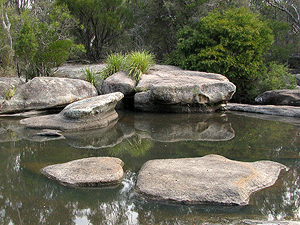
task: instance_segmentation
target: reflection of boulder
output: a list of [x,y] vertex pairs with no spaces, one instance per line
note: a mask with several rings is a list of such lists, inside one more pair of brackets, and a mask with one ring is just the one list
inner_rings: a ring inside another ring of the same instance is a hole
[[112,122],[118,119],[118,115],[115,109],[116,104],[121,101],[124,96],[121,92],[117,92],[112,94],[102,95],[98,96],[81,100],[73,103],[65,107],[59,114],[43,116],[28,118],[22,120],[19,122],[29,128],[46,129],[55,129],[65,131],[71,131],[93,129],[102,128],[108,126]]
[[244,162],[234,161],[218,155],[208,155],[200,158],[163,159],[161,160],[150,160],[144,164],[139,173],[137,180],[137,191],[142,194],[151,198],[166,201],[170,201],[188,204],[205,204],[209,203],[216,204],[243,205],[247,205],[251,194],[262,189],[273,185],[276,181],[281,171],[287,167],[279,163],[270,161]]
[[101,148],[112,147],[116,145],[122,141],[124,136],[122,130],[117,126],[116,125],[117,121],[114,121],[106,127],[105,128],[89,130],[87,135],[87,131],[69,132],[64,134],[65,138],[66,137],[69,144],[70,145],[77,148],[92,148],[96,149]]
[[220,141],[224,141],[232,139],[235,135],[230,123],[226,121],[226,117],[219,114],[149,114],[146,118],[142,115],[137,114],[135,117],[135,128],[139,131],[139,135],[146,138],[151,138],[157,141],[168,142],[174,142],[178,141],[187,140]]
[[107,157],[93,157],[89,158],[80,159],[61,164],[57,164],[45,167],[41,169],[41,173],[51,179],[57,180],[60,184],[68,186],[77,187],[95,187],[120,184],[124,176],[123,165],[124,165],[123,161],[117,158]]

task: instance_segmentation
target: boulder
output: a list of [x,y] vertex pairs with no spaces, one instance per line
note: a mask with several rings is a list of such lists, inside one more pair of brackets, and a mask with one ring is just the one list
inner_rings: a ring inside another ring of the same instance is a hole
[[12,97],[13,97],[15,91],[18,87],[24,83],[20,78],[14,78],[0,77],[0,107],[2,103],[3,105],[3,101],[8,100]]
[[225,109],[232,111],[236,111],[254,113],[265,114],[277,116],[294,117],[300,117],[300,107],[289,106],[285,106],[265,105],[254,105],[242,104],[234,103],[230,103],[226,105]]
[[51,129],[65,131],[73,131],[91,129],[101,128],[106,127],[113,121],[117,120],[118,115],[115,109],[116,104],[121,101],[124,96],[121,92],[111,93],[113,94],[102,95],[85,99],[75,102],[67,106],[58,114],[42,116],[27,118],[20,121],[20,123],[30,128],[47,129]]
[[234,161],[218,155],[209,155],[199,158],[166,159],[158,160],[150,160],[143,165],[138,175],[136,184],[137,192],[150,198],[158,200],[175,202],[189,204],[205,204],[209,203],[214,204],[247,205],[251,194],[262,189],[273,185],[277,180],[281,170],[286,169],[285,165],[270,161],[244,162]]
[[0,113],[10,113],[31,110],[42,109],[61,108],[71,103],[85,98],[92,97],[97,95],[97,91],[95,87],[90,83],[82,80],[65,78],[45,77],[36,77],[28,82],[20,86],[16,89],[15,93],[11,99],[6,101],[1,105],[0,109]]
[[136,81],[132,78],[126,75],[126,73],[121,71],[114,74],[105,79],[102,85],[101,92],[102,94],[106,94],[116,92],[120,92],[124,94],[125,96],[128,95],[133,95],[135,91]]
[[[145,119],[144,115],[140,115],[138,114],[134,116],[134,125],[137,131],[138,135],[144,138],[152,139],[161,142],[172,142],[193,140],[194,141],[226,141],[232,139],[235,135],[234,131],[231,126],[231,123],[226,120],[226,115],[216,113],[204,114],[194,113],[196,114],[153,114],[147,115],[147,119]],[[153,120],[156,123],[152,123]]]
[[85,69],[87,68],[97,73],[105,68],[107,66],[104,64],[91,64],[87,65],[77,64],[78,65],[70,64],[65,64],[65,65],[58,67],[58,69],[53,75],[53,76],[58,77],[70,78],[86,80],[85,73]]
[[177,67],[160,66],[156,65],[157,66],[150,70],[148,74],[143,74],[136,88],[137,92],[134,97],[134,108],[141,111],[156,112],[211,112],[222,108],[223,104],[230,100],[235,92],[236,88],[226,77],[219,74],[208,73],[195,71],[188,71],[175,68]]
[[300,74],[296,74],[295,76],[296,82],[297,85],[300,86]]
[[40,170],[42,174],[49,178],[57,181],[61,184],[65,186],[78,187],[98,187],[112,185],[116,185],[120,184],[124,176],[123,165],[124,165],[123,161],[117,158],[109,157],[91,157],[72,161],[65,163],[52,165],[45,167]]
[[267,91],[261,94],[255,98],[255,101],[259,103],[259,104],[270,105],[285,105],[296,106],[300,106],[300,90],[298,89],[286,89],[282,90],[275,90]]

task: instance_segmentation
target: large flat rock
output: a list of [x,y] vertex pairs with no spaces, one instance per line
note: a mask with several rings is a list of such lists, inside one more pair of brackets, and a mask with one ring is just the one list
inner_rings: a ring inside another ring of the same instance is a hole
[[234,84],[230,82],[226,77],[219,74],[209,73],[194,71],[188,71],[180,69],[176,69],[176,67],[156,66],[150,70],[148,74],[143,74],[136,88],[135,88],[137,92],[134,97],[134,104],[136,109],[141,111],[158,112],[210,112],[221,108],[223,103],[229,101],[235,92],[236,88]]
[[61,184],[66,186],[77,187],[98,187],[111,185],[115,185],[120,184],[124,176],[123,165],[124,165],[123,161],[117,158],[109,157],[92,157],[76,160],[61,164],[57,164],[48,166],[41,169],[41,173],[47,177],[53,179],[57,181]]
[[273,185],[277,180],[281,170],[286,168],[284,165],[270,161],[244,162],[234,161],[218,155],[209,155],[199,158],[166,159],[158,160],[150,160],[144,164],[139,173],[136,186],[138,192],[153,199],[159,200],[176,202],[188,204],[205,204],[209,203],[216,204],[247,205],[251,194],[262,189]]
[[107,94],[81,100],[73,103],[67,106],[58,114],[42,116],[27,118],[20,121],[20,123],[25,125],[26,127],[38,129],[54,129],[64,131],[74,131],[92,129],[107,127],[109,124],[118,119],[118,115],[115,109],[116,104],[121,101],[124,96],[121,92],[117,92],[115,93]]
[[77,79],[62,78],[50,77],[36,77],[28,82],[17,87],[14,94],[11,99],[3,102],[0,108],[0,113],[10,113],[30,110],[56,108],[61,108],[73,102],[86,98],[96,96],[98,95],[96,88],[89,82]]

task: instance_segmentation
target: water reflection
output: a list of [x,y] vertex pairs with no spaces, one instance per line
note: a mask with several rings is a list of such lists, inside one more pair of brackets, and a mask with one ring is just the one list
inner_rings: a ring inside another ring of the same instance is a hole
[[[268,220],[300,220],[300,203],[299,199],[300,191],[300,146],[299,127],[293,124],[276,121],[270,121],[230,114],[226,115],[220,114],[194,115],[144,114],[123,112],[117,124],[112,124],[108,128],[85,132],[63,133],[66,139],[39,142],[32,138],[37,131],[26,129],[18,124],[18,119],[0,118],[0,224],[143,224],[199,224],[203,223],[232,224],[241,224],[243,219]],[[279,162],[291,168],[288,172],[282,174],[274,186],[254,194],[251,198],[251,205],[244,207],[233,207],[206,205],[202,206],[167,205],[141,198],[135,194],[134,188],[136,176],[143,163],[151,159],[162,158],[197,157],[213,153],[222,155],[228,158],[242,161],[271,160]],[[39,169],[49,164],[60,163],[91,156],[115,156],[120,158],[125,162],[126,178],[118,188],[112,189],[75,189],[61,186],[57,183],[44,177],[39,173]]]

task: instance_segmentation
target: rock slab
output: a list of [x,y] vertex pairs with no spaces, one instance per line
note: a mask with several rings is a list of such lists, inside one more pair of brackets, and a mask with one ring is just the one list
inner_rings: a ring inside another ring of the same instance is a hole
[[166,159],[158,160],[150,160],[143,165],[139,173],[136,186],[138,192],[153,199],[167,201],[189,204],[218,204],[241,205],[247,205],[249,202],[249,198],[252,193],[262,189],[273,185],[277,180],[281,170],[287,168],[283,165],[272,161],[242,162],[231,160],[219,155],[209,155],[199,158]]
[[0,105],[0,113],[9,113],[32,110],[36,110],[54,108],[62,108],[71,103],[85,98],[96,96],[98,95],[96,88],[89,82],[77,79],[62,78],[50,77],[36,77],[28,82],[22,85],[18,86],[14,94],[11,99],[4,102]]
[[123,161],[117,158],[109,157],[90,157],[92,158],[87,158],[76,160],[61,164],[57,164],[48,166],[41,169],[40,172],[44,175],[49,178],[57,181],[61,184],[65,186],[78,187],[98,187],[111,185],[115,185],[120,184],[124,176],[123,165],[124,165]]
[[117,120],[118,115],[115,109],[116,104],[121,101],[124,96],[121,92],[117,92],[115,93],[107,94],[81,100],[73,103],[67,106],[58,114],[42,116],[27,118],[20,121],[20,123],[25,125],[26,127],[38,129],[49,129],[65,131],[74,131],[92,129],[107,127],[113,121]]
[[264,114],[277,116],[294,117],[300,117],[300,107],[291,106],[263,105],[254,105],[244,104],[232,103],[228,103],[225,108],[228,110],[232,111],[236,111],[254,113]]

